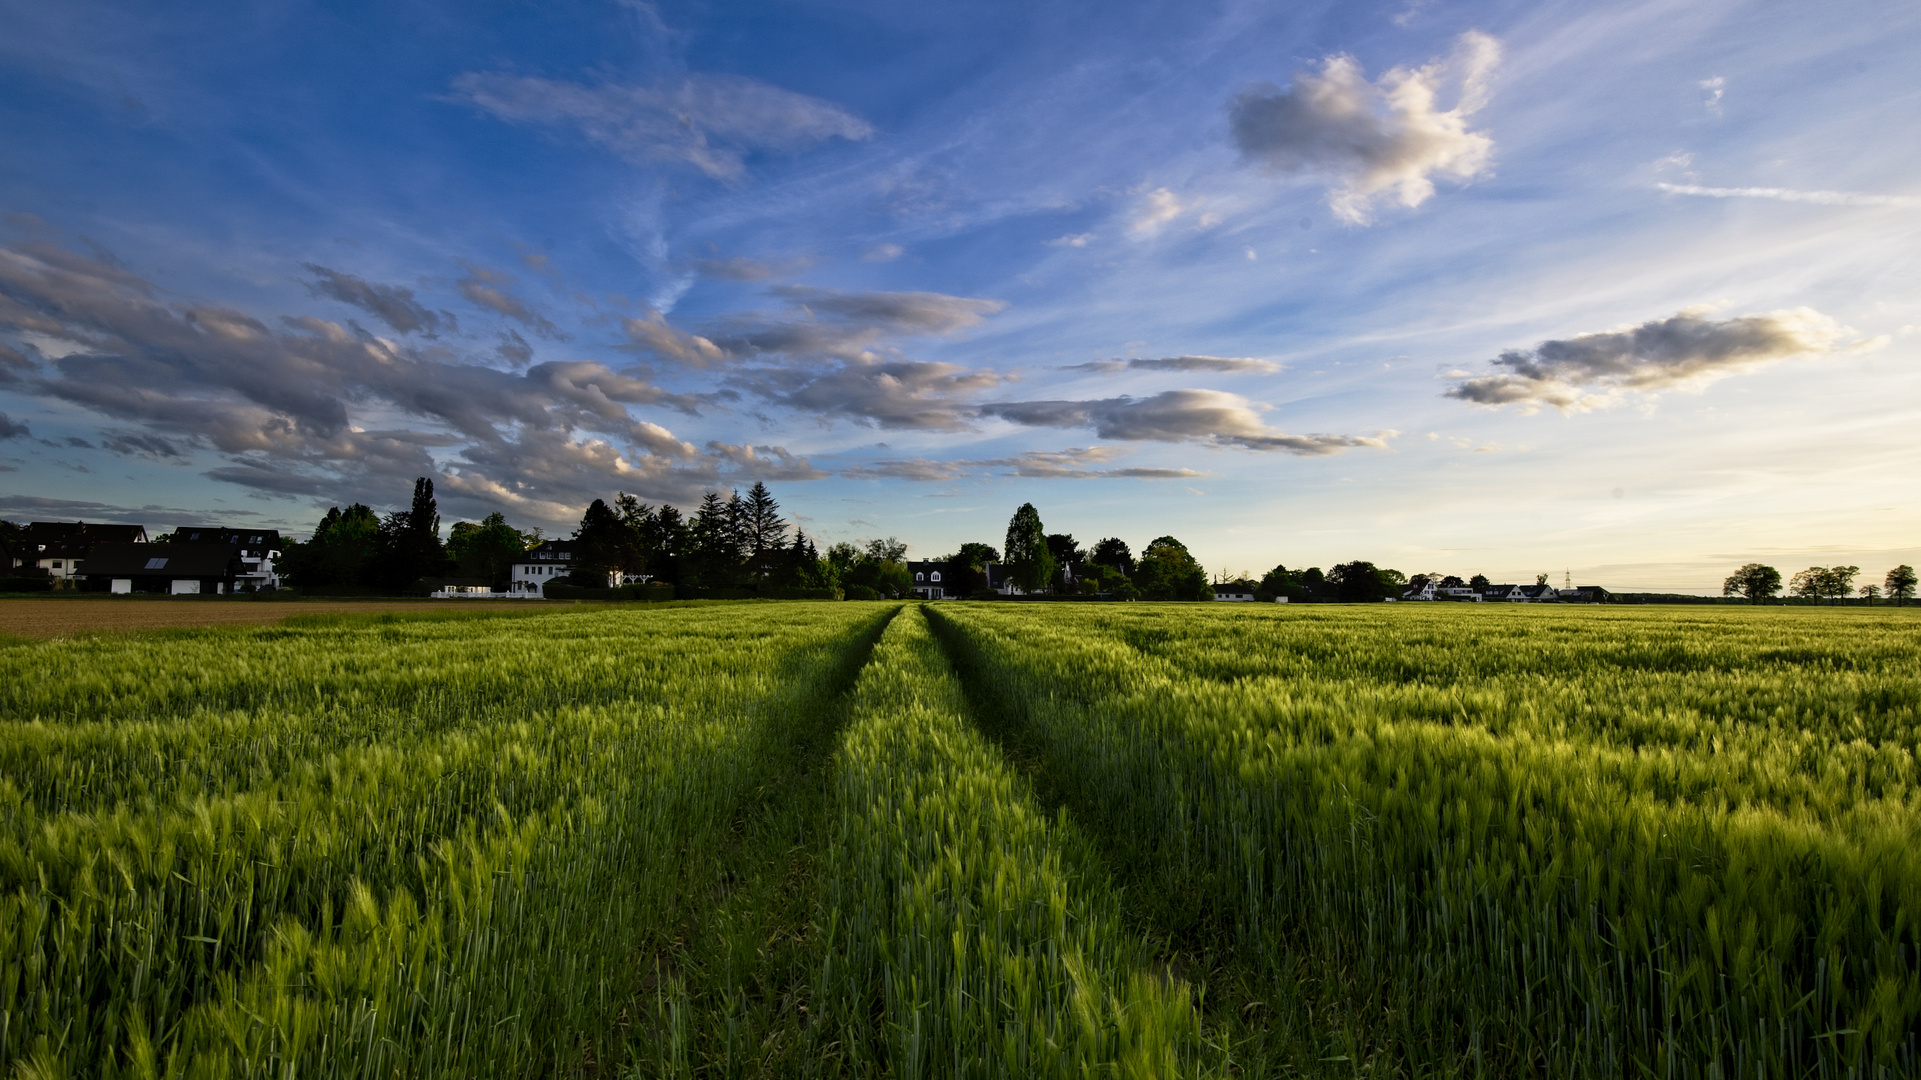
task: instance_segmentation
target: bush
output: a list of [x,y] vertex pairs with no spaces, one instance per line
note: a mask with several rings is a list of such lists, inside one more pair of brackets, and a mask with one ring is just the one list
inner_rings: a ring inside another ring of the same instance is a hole
[[855,584],[848,586],[845,590],[845,600],[881,600],[880,594],[874,589],[864,585]]

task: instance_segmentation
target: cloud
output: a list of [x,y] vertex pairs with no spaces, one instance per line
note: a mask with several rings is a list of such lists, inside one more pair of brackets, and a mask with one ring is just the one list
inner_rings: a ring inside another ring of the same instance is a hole
[[1208,474],[1191,469],[1139,467],[1107,468],[1096,467],[1120,455],[1114,448],[1091,447],[1049,451],[1032,451],[1009,457],[977,460],[937,461],[926,459],[885,460],[844,470],[841,476],[856,479],[899,479],[917,482],[946,482],[995,473],[1033,479],[1084,479],[1107,478],[1146,479],[1194,479]]
[[1092,233],[1081,233],[1061,236],[1044,242],[1047,246],[1085,248],[1094,238]]
[[1281,366],[1269,361],[1250,358],[1228,358],[1192,355],[1150,359],[1139,358],[1096,361],[1067,366],[1064,370],[1078,370],[1108,373],[1129,370],[1193,372],[1198,371],[1231,373],[1236,372],[1250,372],[1273,373],[1281,370]]
[[882,243],[873,246],[866,250],[861,257],[863,261],[876,263],[889,262],[898,258],[905,252],[901,245],[890,243]]
[[[1509,350],[1493,361],[1494,372],[1463,377],[1445,396],[1483,405],[1519,404],[1529,413],[1546,404],[1565,412],[1580,412],[1612,403],[1625,393],[1651,394],[1668,389],[1698,389],[1724,377],[1798,356],[1836,353],[1849,330],[1827,316],[1806,307],[1717,321],[1706,318],[1706,308],[1690,308],[1666,319],[1652,320],[1635,327],[1542,342],[1531,350]],[[1844,346],[1850,350],[1870,349],[1886,339],[1873,339]]]
[[967,429],[978,411],[965,399],[1003,383],[1003,377],[993,372],[971,371],[952,364],[901,359],[845,363],[825,372],[760,368],[743,374],[739,384],[776,404],[822,418],[845,418],[864,425],[888,429],[953,431]]
[[1726,81],[1724,77],[1716,76],[1697,82],[1697,86],[1707,93],[1704,102],[1704,106],[1711,115],[1718,116],[1722,115],[1723,109],[1722,101],[1725,93]]
[[113,453],[152,460],[186,460],[186,455],[178,441],[147,433],[121,431],[106,433],[102,438],[101,447]]
[[513,123],[566,125],[635,164],[669,162],[689,165],[711,177],[731,181],[744,175],[746,156],[756,151],[791,152],[833,138],[862,141],[875,133],[871,125],[831,103],[735,75],[692,75],[675,84],[658,86],[588,85],[503,74],[466,73],[453,80],[454,99],[469,103]]
[[[1433,195],[1435,174],[1465,181],[1485,171],[1494,145],[1486,133],[1469,130],[1468,119],[1488,101],[1488,81],[1500,58],[1500,44],[1487,34],[1471,31],[1458,37],[1453,55],[1416,69],[1395,68],[1370,84],[1356,60],[1345,54],[1324,59],[1319,73],[1296,72],[1288,89],[1262,83],[1244,88],[1228,106],[1231,136],[1246,158],[1276,172],[1322,174],[1339,181],[1329,192],[1328,204],[1338,217],[1355,224],[1367,223],[1374,198],[1389,191],[1402,206],[1416,207]],[[1441,90],[1459,85],[1454,109],[1439,109]]]
[[26,421],[13,421],[4,413],[0,413],[0,440],[31,437],[31,431]]
[[1028,426],[1091,428],[1099,437],[1133,441],[1195,442],[1312,456],[1332,454],[1356,447],[1385,448],[1394,431],[1368,436],[1328,435],[1291,435],[1265,427],[1254,404],[1239,395],[1214,390],[1186,389],[1168,391],[1146,398],[1120,397],[1086,401],[1062,400],[994,403],[982,407],[981,413]]
[[412,290],[399,286],[372,283],[354,275],[311,263],[302,266],[318,279],[307,286],[314,295],[330,298],[369,311],[397,333],[420,333],[430,338],[443,328],[442,316],[427,309],[415,299]]
[[565,339],[566,335],[521,299],[501,287],[515,280],[509,276],[471,264],[465,264],[468,274],[456,282],[456,288],[464,297],[474,304],[521,323],[542,336],[557,340]]
[[154,525],[202,524],[211,518],[260,518],[260,514],[253,511],[223,509],[215,513],[151,504],[138,507],[129,507],[93,501],[31,496],[0,495],[0,513],[45,520],[63,520],[116,521]]
[[1660,190],[1673,194],[1719,198],[1757,198],[1824,205],[1865,206],[1921,207],[1921,197],[1865,194],[1830,190],[1803,190],[1763,187],[1740,187],[1736,188],[1710,187],[1689,184],[1681,185],[1662,182],[1654,185]]
[[697,259],[694,264],[696,270],[706,277],[741,282],[751,282],[789,276],[802,272],[812,265],[811,260],[803,258],[770,261],[738,256],[724,259]]
[[684,366],[705,367],[747,359],[809,359],[827,357],[870,365],[885,358],[874,350],[888,337],[944,335],[973,326],[1007,306],[1001,301],[921,292],[845,292],[788,284],[769,291],[789,304],[788,312],[744,312],[721,319],[697,334],[670,326],[657,312],[644,319],[630,319],[623,324],[632,347],[655,358]]
[[778,446],[734,445],[719,441],[709,441],[707,448],[730,465],[734,471],[744,479],[781,482],[822,479],[830,474],[816,468],[809,462]]
[[494,350],[499,357],[515,367],[523,367],[530,363],[533,357],[533,347],[514,330],[509,329],[501,334],[501,340]]
[[[415,476],[436,476],[453,501],[568,520],[588,501],[618,487],[658,499],[689,498],[731,468],[733,459],[704,452],[629,410],[645,406],[694,413],[703,399],[660,389],[638,371],[618,371],[592,361],[544,362],[517,373],[462,357],[446,347],[410,348],[310,315],[267,320],[218,304],[162,302],[148,282],[109,262],[37,242],[0,250],[0,329],[73,344],[73,349],[28,370],[12,391],[75,403],[133,428],[105,439],[116,452],[178,457],[192,450],[211,450],[227,460],[208,475],[270,494],[300,494],[376,501],[388,492],[401,499]],[[389,426],[371,430],[356,421],[379,415]]]
[[1153,233],[1180,215],[1185,208],[1179,198],[1168,188],[1163,187],[1148,192],[1136,209],[1129,224],[1129,231],[1137,235],[1143,235]]

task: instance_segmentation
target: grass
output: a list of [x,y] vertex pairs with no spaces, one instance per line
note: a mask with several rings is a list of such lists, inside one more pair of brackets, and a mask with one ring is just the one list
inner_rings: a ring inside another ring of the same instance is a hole
[[17,1076],[279,1076],[1915,1076],[1921,1005],[1921,620],[1902,610],[1603,609],[762,603],[302,617],[272,626],[0,642],[0,1064]]

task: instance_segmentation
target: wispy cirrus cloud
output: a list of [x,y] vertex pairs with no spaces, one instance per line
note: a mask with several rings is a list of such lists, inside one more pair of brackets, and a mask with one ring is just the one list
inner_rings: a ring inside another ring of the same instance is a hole
[[[1242,90],[1228,106],[1231,137],[1246,158],[1275,172],[1323,174],[1337,181],[1328,196],[1329,207],[1344,221],[1365,225],[1376,197],[1389,192],[1403,207],[1417,207],[1434,194],[1434,175],[1465,181],[1485,172],[1492,154],[1493,138],[1469,127],[1469,119],[1488,102],[1490,78],[1502,55],[1497,40],[1474,30],[1458,38],[1453,55],[1414,69],[1396,68],[1370,83],[1355,58],[1343,54],[1326,58],[1318,72],[1296,72],[1288,89],[1261,83]],[[1442,110],[1437,103],[1443,89],[1458,88],[1454,108]]]
[[1233,358],[1192,355],[1173,357],[1112,359],[1065,366],[1064,370],[1073,370],[1108,373],[1130,370],[1155,371],[1236,373],[1246,372],[1273,373],[1281,371],[1281,365],[1270,361],[1252,358]]
[[743,176],[747,156],[756,151],[791,152],[835,137],[858,142],[874,135],[872,125],[831,103],[736,75],[691,75],[676,83],[647,86],[607,84],[591,85],[500,73],[469,72],[453,80],[454,97],[509,122],[567,126],[636,164],[669,162],[688,165],[713,178],[730,181]]
[[1383,448],[1396,432],[1386,431],[1366,436],[1318,434],[1294,435],[1266,427],[1255,404],[1240,395],[1205,389],[1171,390],[1145,398],[1121,397],[1096,400],[1054,400],[992,403],[981,407],[981,413],[1022,425],[1090,429],[1101,437],[1131,441],[1195,442],[1309,456],[1328,455],[1359,447]]
[[1711,187],[1699,185],[1658,182],[1655,188],[1673,194],[1717,198],[1752,198],[1822,205],[1845,206],[1921,207],[1921,197],[1901,195],[1881,195],[1831,190],[1805,190],[1770,187]]
[[1850,330],[1818,311],[1806,307],[1721,320],[1709,319],[1707,308],[1690,308],[1664,319],[1651,320],[1633,327],[1542,342],[1530,350],[1507,350],[1492,362],[1493,371],[1485,374],[1454,373],[1459,382],[1444,395],[1488,407],[1515,404],[1532,413],[1545,404],[1564,412],[1580,412],[1612,404],[1626,394],[1653,394],[1669,389],[1695,390],[1731,375],[1791,359],[1873,348],[1887,340],[1882,338],[1843,343]]

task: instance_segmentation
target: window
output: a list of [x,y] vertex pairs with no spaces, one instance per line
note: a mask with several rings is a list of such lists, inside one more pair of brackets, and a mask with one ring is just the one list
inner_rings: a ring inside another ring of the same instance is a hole
[[155,557],[147,560],[145,569],[150,570],[164,569],[168,561],[167,557]]
[[199,540],[201,536],[200,532],[195,532],[191,533],[190,540]]
[[53,560],[50,565],[54,569],[60,569],[62,566],[62,560]]
[[924,574],[920,573],[916,573],[915,578],[916,582],[920,582],[925,580]]
[[933,582],[938,583],[942,580],[941,575],[937,570],[931,574],[930,580]]

